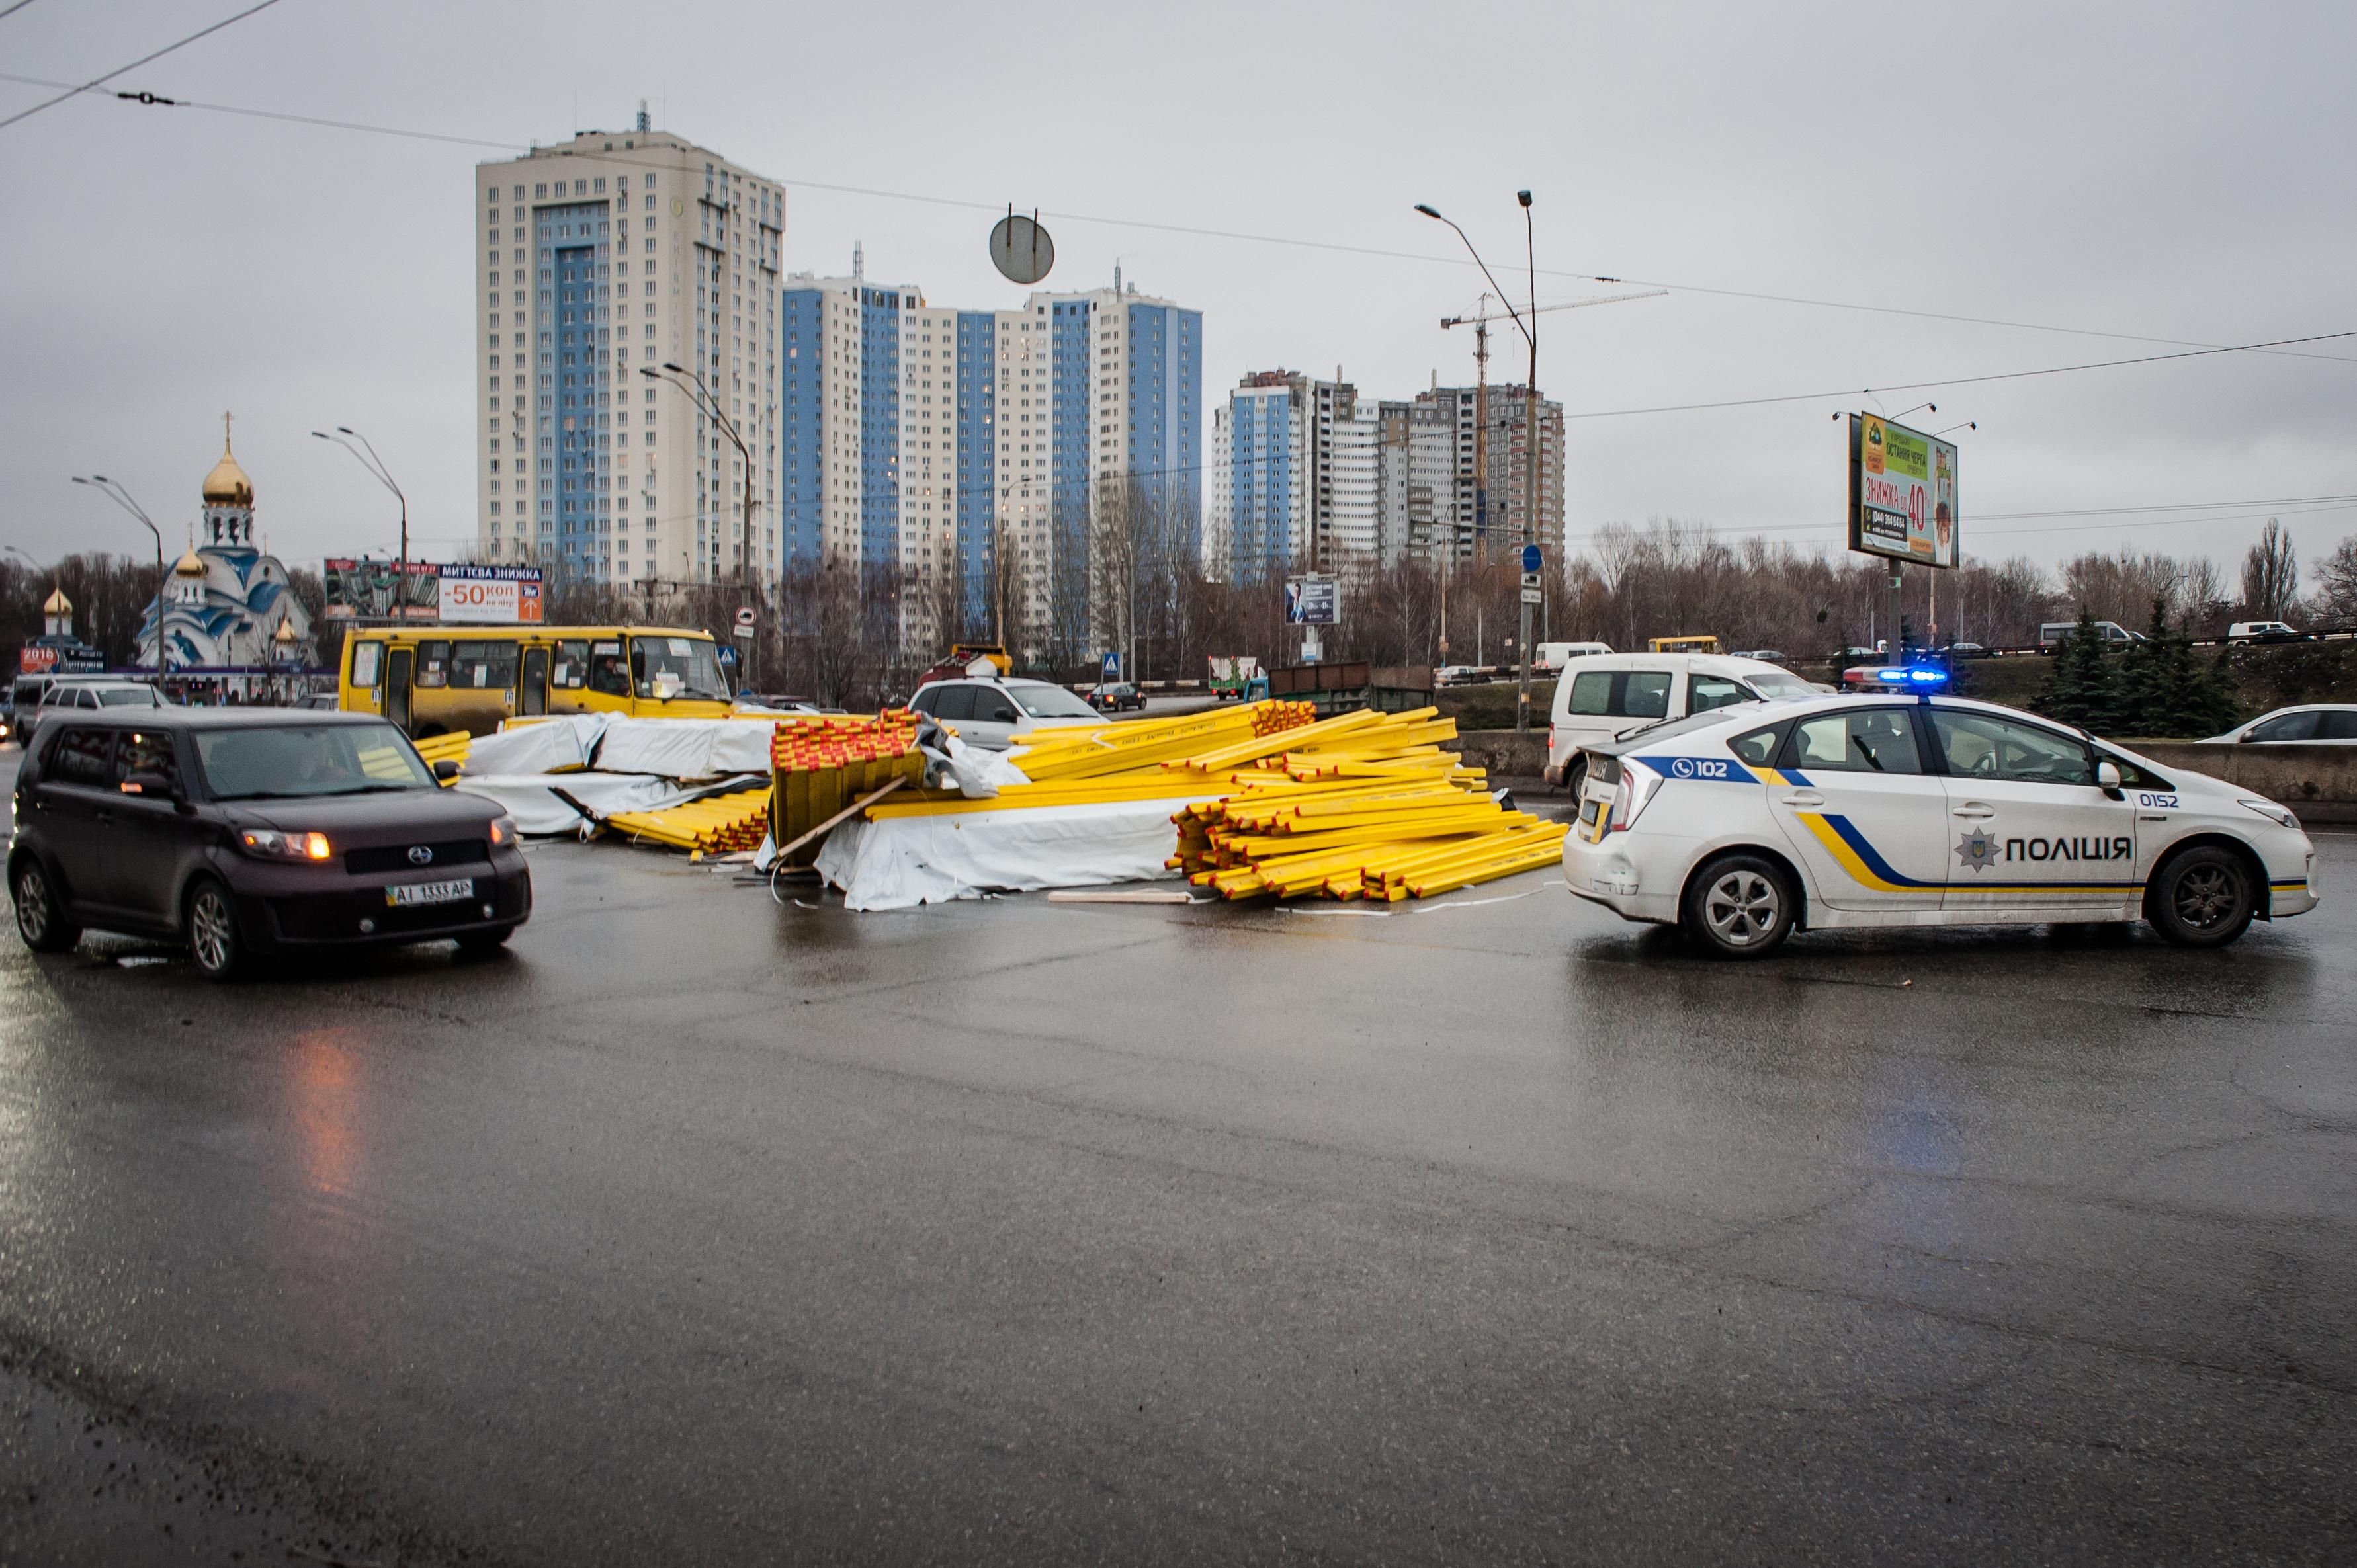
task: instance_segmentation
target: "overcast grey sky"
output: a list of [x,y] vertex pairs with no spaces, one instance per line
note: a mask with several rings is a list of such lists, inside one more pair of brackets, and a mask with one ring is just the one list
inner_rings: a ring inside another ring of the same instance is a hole
[[[1480,5],[905,5],[285,1],[113,84],[222,104],[522,144],[626,124],[645,97],[658,123],[789,185],[788,266],[841,273],[862,240],[871,277],[920,284],[933,303],[1000,306],[1019,295],[988,269],[983,213],[808,188],[802,181],[1046,209],[1059,245],[1056,288],[1126,279],[1204,311],[1209,396],[1256,368],[1342,369],[1369,395],[1472,380],[1470,335],[1437,329],[1483,286],[1418,200],[1461,220],[1512,288],[1523,286],[1516,188],[1534,189],[1541,267],[1667,283],[1670,296],[1543,317],[1541,383],[1578,413],[1986,375],[2172,351],[2107,333],[2219,345],[2357,330],[2356,9],[2345,4],[1857,6]],[[152,547],[144,532],[69,477],[95,470],[124,481],[178,540],[231,408],[271,546],[295,562],[393,542],[391,499],[309,429],[345,423],[370,434],[409,492],[415,553],[444,557],[472,535],[472,164],[492,150],[83,97],[0,131],[1,540],[34,553]],[[1960,431],[1967,550],[2055,562],[2089,546],[2238,553],[2273,511],[2312,561],[2357,528],[2357,505],[2007,521],[1986,514],[2357,494],[2357,336],[2286,354],[2231,355],[1895,395],[1890,413],[1931,396]],[[1840,410],[1857,395],[1748,408],[1573,420],[1568,454],[1570,532],[1669,514],[1834,548],[1843,492]],[[83,81],[237,10],[251,0],[38,0],[0,22],[0,72]],[[1405,260],[1125,227],[1092,217],[1283,236],[1440,258]],[[2050,331],[1727,297],[1707,287],[2081,329]],[[1542,303],[1614,291],[1543,275]],[[49,94],[0,81],[0,116]],[[1521,347],[1508,329],[1492,371],[1519,379]]]

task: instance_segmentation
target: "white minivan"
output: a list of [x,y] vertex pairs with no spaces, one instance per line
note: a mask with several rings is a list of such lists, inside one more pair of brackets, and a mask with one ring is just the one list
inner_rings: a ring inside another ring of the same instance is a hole
[[1557,674],[1575,660],[1613,653],[1609,645],[1599,641],[1541,641],[1534,645],[1533,667],[1534,671]]
[[1543,774],[1550,785],[1566,785],[1577,793],[1584,770],[1582,746],[1605,742],[1659,723],[1744,702],[1820,694],[1817,688],[1790,671],[1765,661],[1729,655],[1631,653],[1598,655],[1582,659],[1556,684],[1551,713],[1548,759]]

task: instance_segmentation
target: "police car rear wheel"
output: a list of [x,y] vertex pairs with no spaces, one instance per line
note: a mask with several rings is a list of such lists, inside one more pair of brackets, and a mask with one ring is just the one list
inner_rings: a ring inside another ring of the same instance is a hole
[[2164,938],[2179,945],[2197,947],[2222,946],[2241,937],[2255,913],[2255,887],[2247,865],[2229,850],[2212,845],[2200,845],[2182,852],[2162,865],[2147,900],[2147,918]]
[[1689,885],[1684,903],[1683,925],[1692,940],[1721,957],[1760,958],[1780,946],[1792,930],[1796,911],[1794,900],[1781,869],[1757,855],[1729,854],[1712,861]]

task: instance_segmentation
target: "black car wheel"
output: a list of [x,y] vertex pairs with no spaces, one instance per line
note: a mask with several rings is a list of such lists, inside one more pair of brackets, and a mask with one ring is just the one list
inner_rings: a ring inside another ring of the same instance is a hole
[[80,941],[81,929],[67,920],[45,867],[37,860],[28,856],[17,870],[11,886],[19,934],[28,949],[40,953],[70,950]]
[[1689,884],[1683,902],[1682,923],[1689,937],[1718,957],[1751,959],[1763,956],[1781,945],[1794,926],[1798,903],[1780,868],[1756,854],[1729,854],[1711,861]]
[[458,953],[462,959],[480,959],[493,956],[503,950],[512,935],[515,928],[508,927],[492,931],[467,934],[457,939]]
[[246,953],[231,898],[225,886],[210,878],[197,882],[188,896],[184,923],[193,963],[203,977],[216,982],[233,978],[244,965]]
[[1577,755],[1565,767],[1564,786],[1577,810],[1581,800],[1587,769],[1584,755]]
[[2167,940],[2185,947],[2215,947],[2231,943],[2243,934],[2255,914],[2256,888],[2247,864],[2231,851],[2215,845],[2197,845],[2173,856],[2162,865],[2147,892],[2145,918]]

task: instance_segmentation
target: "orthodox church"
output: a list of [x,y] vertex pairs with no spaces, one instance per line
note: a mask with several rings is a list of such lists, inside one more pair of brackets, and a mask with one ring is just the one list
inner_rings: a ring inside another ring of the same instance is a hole
[[[226,415],[223,453],[202,484],[202,517],[207,541],[188,550],[172,568],[161,592],[161,628],[167,672],[255,671],[309,665],[316,656],[309,615],[293,595],[282,563],[256,548],[253,536],[254,493],[252,482],[231,451]],[[154,666],[159,628],[156,605],[151,602],[139,629],[139,663]]]

